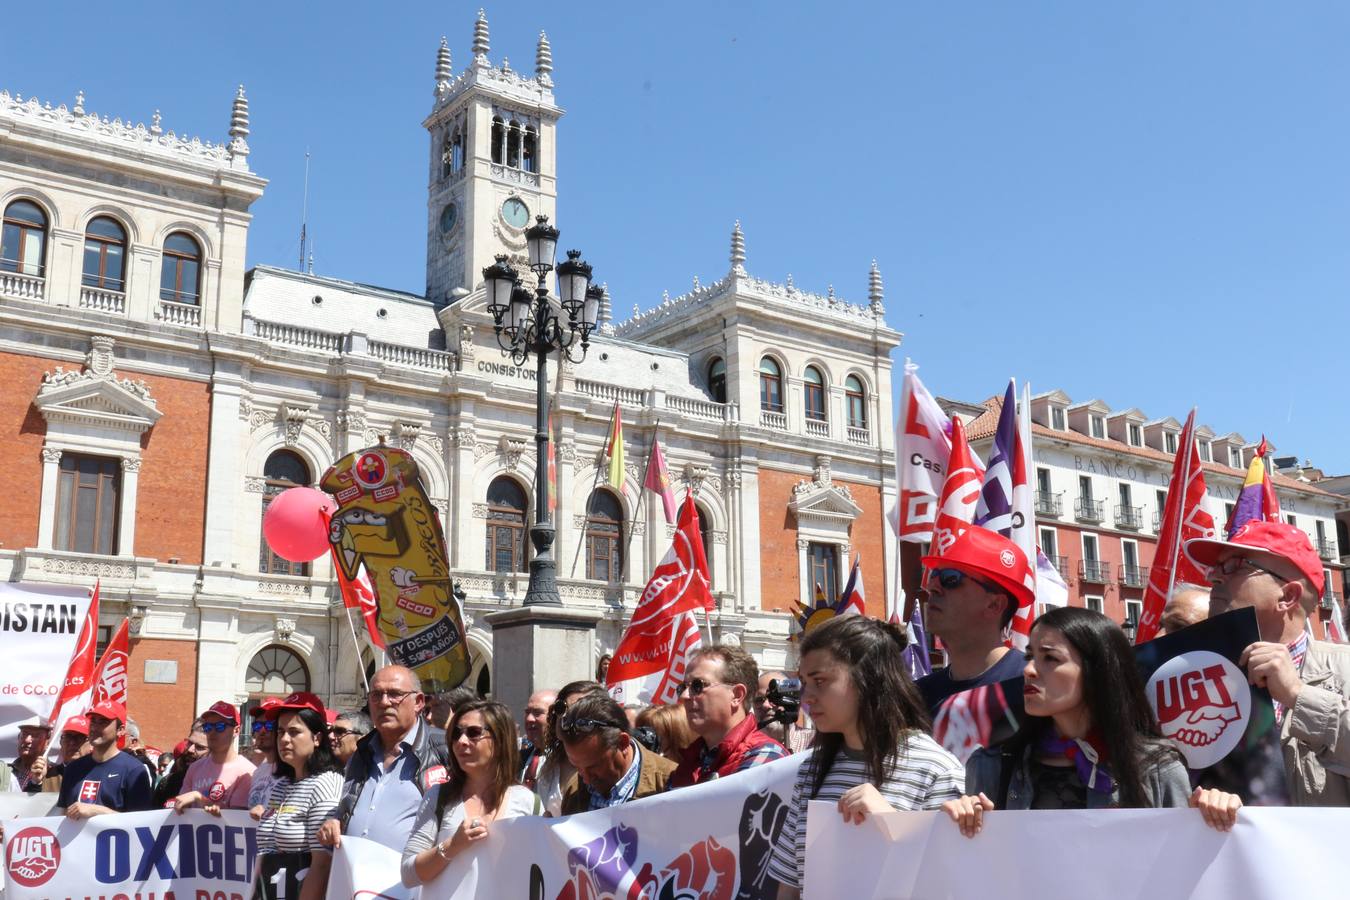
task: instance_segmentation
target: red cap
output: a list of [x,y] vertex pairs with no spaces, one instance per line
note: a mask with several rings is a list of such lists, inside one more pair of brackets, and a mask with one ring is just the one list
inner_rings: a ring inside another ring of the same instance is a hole
[[324,714],[326,723],[331,725],[338,719],[338,711],[334,709],[326,709]]
[[273,706],[266,714],[267,719],[276,719],[282,711],[291,710],[310,709],[321,716],[325,715],[325,707],[318,696],[309,692],[295,692]]
[[1324,592],[1325,576],[1322,562],[1306,533],[1297,527],[1283,522],[1252,519],[1240,527],[1228,541],[1213,539],[1193,539],[1184,543],[1184,551],[1189,559],[1204,570],[1216,565],[1223,551],[1237,546],[1264,551],[1287,560],[1312,584],[1319,596]]
[[250,715],[254,717],[265,717],[268,712],[276,707],[282,702],[280,698],[269,697],[264,699],[250,711]]
[[125,725],[127,718],[127,713],[124,705],[111,701],[104,701],[88,709],[84,715],[88,716],[99,715],[107,719],[115,719]]
[[1023,550],[1010,540],[997,533],[978,526],[971,526],[964,531],[943,555],[923,557],[922,564],[930,571],[945,568],[953,568],[994,582],[1016,599],[1019,608],[1032,605],[1035,598],[1035,575]]
[[185,739],[177,743],[172,750],[172,755],[177,756],[183,755],[188,750],[188,741]]
[[237,708],[233,704],[222,700],[214,703],[205,711],[200,715],[214,714],[236,725],[240,724]]
[[77,715],[69,718],[64,724],[62,728],[62,732],[70,732],[82,735],[87,736],[89,732],[88,718],[84,715]]

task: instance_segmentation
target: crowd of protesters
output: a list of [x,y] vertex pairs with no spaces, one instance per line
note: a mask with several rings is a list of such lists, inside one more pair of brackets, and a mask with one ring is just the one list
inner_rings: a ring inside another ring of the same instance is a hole
[[[1179,750],[1161,734],[1125,633],[1102,614],[1074,607],[1055,608],[1034,620],[1025,654],[1004,644],[1010,621],[1032,598],[1029,562],[1016,545],[985,529],[970,528],[940,557],[925,557],[928,623],[943,644],[949,664],[915,682],[904,664],[905,633],[894,625],[861,616],[836,617],[802,636],[796,680],[784,671],[761,671],[752,657],[736,645],[706,645],[691,656],[672,706],[624,707],[604,687],[606,657],[591,680],[535,692],[517,712],[463,689],[429,698],[410,669],[391,665],[374,673],[364,709],[330,710],[310,692],[265,700],[250,712],[248,752],[240,753],[243,717],[229,700],[210,704],[170,753],[143,747],[124,707],[102,703],[64,724],[57,762],[48,762],[49,727],[32,721],[21,726],[18,759],[0,769],[0,791],[56,792],[58,807],[71,819],[156,808],[248,811],[257,821],[261,867],[291,863],[307,869],[306,890],[321,895],[333,849],[348,835],[374,840],[402,853],[401,878],[409,887],[428,882],[490,835],[496,823],[517,816],[560,816],[602,809],[721,778],[798,753],[809,754],[797,775],[788,813],[767,868],[782,898],[797,897],[803,884],[807,801],[832,800],[846,822],[895,809],[942,809],[965,836],[976,837],[987,810],[1193,806],[1214,829],[1229,830],[1242,803],[1234,793],[1193,787]],[[1253,522],[1226,541],[1190,541],[1185,552],[1210,574],[1211,586],[1179,585],[1161,620],[1173,632],[1230,609],[1254,608],[1262,637],[1241,655],[1251,682],[1270,691],[1279,721],[1290,796],[1294,805],[1350,805],[1350,648],[1311,640],[1306,626],[1322,589],[1322,565],[1303,532],[1280,522]],[[933,717],[946,699],[963,690],[1022,676],[1026,724],[1003,745],[977,749],[964,766],[931,736]]]

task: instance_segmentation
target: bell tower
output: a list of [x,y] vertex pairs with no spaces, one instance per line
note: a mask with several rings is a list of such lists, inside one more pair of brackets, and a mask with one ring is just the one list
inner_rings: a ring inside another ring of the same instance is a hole
[[456,77],[453,70],[450,50],[444,37],[437,52],[433,110],[423,123],[430,139],[426,297],[439,305],[450,301],[455,289],[473,290],[482,280],[482,269],[492,264],[495,254],[507,254],[515,265],[524,266],[526,250],[524,232],[538,214],[556,218],[556,124],[564,111],[554,104],[551,48],[544,32],[539,33],[533,78],[514,71],[505,56],[498,67],[489,62],[489,27],[481,8],[475,23],[470,65]]

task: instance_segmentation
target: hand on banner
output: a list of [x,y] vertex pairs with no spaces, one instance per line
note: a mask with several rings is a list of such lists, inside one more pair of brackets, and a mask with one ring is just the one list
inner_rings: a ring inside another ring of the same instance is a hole
[[[341,846],[341,825],[337,819],[327,819],[317,833],[317,840],[322,846],[335,849]],[[261,818],[261,813],[254,818]]]
[[221,808],[218,804],[208,803],[201,808],[207,813],[218,818],[221,817]]
[[[258,804],[249,809],[248,812],[251,818],[255,821],[261,821],[263,815],[265,811],[265,806],[262,804]],[[322,835],[322,828],[319,834]]]
[[75,802],[67,806],[65,810],[65,817],[74,820],[84,820],[100,815],[117,813],[116,811],[96,804],[79,802]]
[[869,813],[881,813],[895,811],[872,783],[866,783],[854,787],[845,792],[838,802],[838,808],[845,821],[855,824],[861,824]]
[[1215,789],[1197,787],[1189,799],[1189,806],[1200,810],[1205,823],[1219,832],[1229,832],[1236,823],[1238,811],[1242,805],[1241,799],[1238,795]]
[[190,791],[174,798],[173,803],[173,807],[176,813],[181,814],[187,810],[195,807],[198,802],[204,798],[199,791]]
[[1239,665],[1246,668],[1249,681],[1252,685],[1267,689],[1275,701],[1287,709],[1292,709],[1303,684],[1294,665],[1288,649],[1283,643],[1258,642],[1250,645],[1244,650],[1239,660]]
[[995,804],[982,792],[977,796],[963,796],[958,799],[944,802],[941,807],[959,827],[963,836],[970,838],[978,834],[982,827],[983,812],[995,810]]

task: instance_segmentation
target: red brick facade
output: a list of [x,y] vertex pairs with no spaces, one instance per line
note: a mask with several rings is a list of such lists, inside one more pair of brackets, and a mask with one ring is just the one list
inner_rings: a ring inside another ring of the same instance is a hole
[[[166,751],[185,736],[196,713],[197,667],[197,643],[193,641],[154,639],[131,639],[130,646],[128,697],[129,701],[129,715],[136,720],[144,743]],[[144,684],[145,666],[147,659],[177,662],[177,681],[172,684]]]

